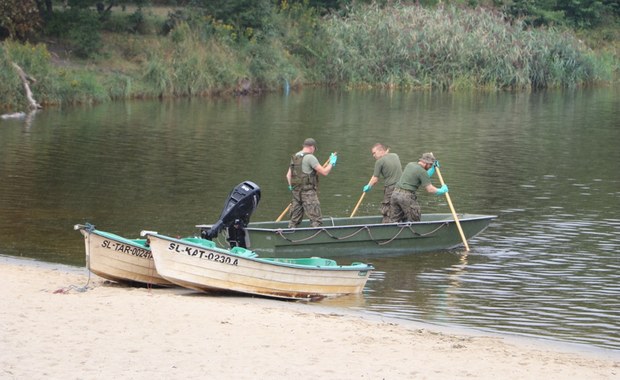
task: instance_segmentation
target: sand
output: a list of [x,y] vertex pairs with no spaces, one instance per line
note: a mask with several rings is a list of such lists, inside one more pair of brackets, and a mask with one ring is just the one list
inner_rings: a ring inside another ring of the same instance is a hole
[[0,257],[0,379],[349,379],[620,379],[620,352],[611,350],[592,350],[577,346],[553,343],[544,340],[519,338],[376,317],[342,308],[242,296],[200,294],[179,288],[158,289],[121,286],[89,274],[86,269],[44,264]]

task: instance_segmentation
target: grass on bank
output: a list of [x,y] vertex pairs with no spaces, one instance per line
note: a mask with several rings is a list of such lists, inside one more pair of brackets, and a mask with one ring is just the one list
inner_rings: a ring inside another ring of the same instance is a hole
[[117,13],[104,28],[105,32],[101,34],[101,49],[89,59],[78,59],[65,49],[71,48],[63,38],[34,45],[5,40],[0,51],[0,109],[24,109],[27,105],[22,84],[9,63],[14,61],[38,81],[31,86],[36,100],[43,105],[58,105],[101,102],[113,99],[219,95],[245,91],[272,91],[281,88],[286,81],[293,86],[308,84],[450,90],[532,90],[556,87],[574,87],[612,81],[619,68],[617,50],[612,49],[595,52],[570,32],[553,29],[530,29],[519,23],[508,24],[500,13],[480,8],[475,10],[452,7],[428,8],[413,5],[382,8],[372,5],[351,7],[346,18],[334,15],[321,19],[307,9],[299,6],[281,10],[273,15],[270,30],[252,31],[246,36],[239,36],[227,25],[200,17],[179,22],[167,36],[158,34],[166,20],[160,14],[146,14],[138,30],[127,23],[127,15]]

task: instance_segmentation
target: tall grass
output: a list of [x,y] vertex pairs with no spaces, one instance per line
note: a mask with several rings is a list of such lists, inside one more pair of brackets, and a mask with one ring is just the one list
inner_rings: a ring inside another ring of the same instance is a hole
[[218,25],[207,25],[204,29],[196,28],[192,29],[187,23],[183,22],[176,26],[168,38],[162,40],[158,46],[151,51],[145,70],[144,80],[147,88],[151,88],[159,96],[187,96],[229,93],[237,91],[240,82],[249,82],[251,92],[274,88],[282,83],[284,77],[297,77],[299,69],[291,63],[295,60],[289,56],[278,39],[266,36],[260,32],[256,32],[251,39],[238,38],[234,40],[227,29]]
[[344,82],[353,85],[380,85],[384,86],[450,89],[465,87],[504,89],[536,89],[550,87],[572,87],[611,78],[613,69],[608,66],[597,64],[597,57],[573,36],[553,29],[527,29],[521,23],[508,24],[501,14],[480,8],[475,10],[449,7],[426,8],[415,5],[397,5],[393,7],[364,6],[352,7],[346,18],[333,16],[324,25],[329,40],[316,45],[312,49],[320,51],[321,61],[313,70],[328,83]]
[[[128,24],[118,33],[108,31],[102,37],[102,48],[96,56],[86,60],[66,60],[48,52],[46,46],[4,41],[0,50],[0,109],[22,109],[28,106],[21,82],[10,63],[15,62],[38,81],[31,86],[36,100],[43,105],[101,102],[105,100],[153,97],[194,96],[280,89],[287,83],[294,87],[305,83],[334,85],[453,90],[523,90],[556,87],[572,87],[612,80],[619,67],[618,54],[596,55],[570,33],[552,29],[530,29],[519,23],[507,23],[501,14],[485,9],[463,9],[451,6],[430,8],[396,3],[392,6],[357,5],[347,9],[344,16],[335,14],[321,19],[313,9],[300,4],[282,3],[266,28],[239,34],[230,26],[198,14],[176,24],[168,36],[156,35],[154,29],[163,23],[149,19],[140,32],[129,32],[135,23]],[[114,25],[125,25],[120,18]]]
[[144,75],[140,78],[144,83],[144,88],[147,89],[146,96],[156,95],[161,97],[176,96],[188,96],[205,95],[217,93],[228,87],[234,86],[235,81],[247,74],[247,70],[240,69],[236,62],[239,57],[225,45],[219,44],[211,39],[203,39],[198,31],[191,30],[187,24],[181,23],[173,32],[169,38],[161,40],[149,53],[149,57],[145,65]]
[[59,66],[52,63],[51,55],[44,44],[23,44],[12,41],[4,41],[0,56],[0,61],[2,81],[0,88],[0,109],[10,110],[15,109],[25,109],[27,105],[22,82],[9,62],[13,62],[20,66],[34,80],[30,85],[35,100],[42,105],[51,105],[102,102],[110,98],[108,91],[102,84],[104,76],[97,72],[83,68],[67,66]]
[[21,82],[15,70],[11,64],[12,60],[7,50],[4,45],[0,45],[0,111],[4,109],[11,109],[26,106],[27,103]]
[[51,56],[44,44],[22,44],[18,42],[8,40],[3,42],[3,47],[4,55],[3,60],[9,69],[6,71],[2,69],[3,75],[7,77],[7,82],[8,87],[5,91],[10,92],[6,98],[2,98],[2,102],[0,108],[6,109],[21,108],[26,108],[27,102],[23,85],[15,70],[9,63],[14,63],[20,66],[24,71],[32,80],[29,85],[37,102],[43,105],[60,103],[58,90],[61,85],[62,78],[58,76],[58,72],[52,64],[50,60]]

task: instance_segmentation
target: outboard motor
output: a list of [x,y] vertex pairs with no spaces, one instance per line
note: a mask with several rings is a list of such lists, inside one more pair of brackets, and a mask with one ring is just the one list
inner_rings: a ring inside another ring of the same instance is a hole
[[224,228],[228,228],[228,241],[231,247],[238,246],[247,248],[245,228],[249,222],[250,216],[256,208],[260,200],[260,188],[254,183],[250,181],[245,181],[237,186],[231,191],[218,221],[209,228],[205,228],[201,229],[201,237],[205,239],[212,240],[217,237],[219,232]]

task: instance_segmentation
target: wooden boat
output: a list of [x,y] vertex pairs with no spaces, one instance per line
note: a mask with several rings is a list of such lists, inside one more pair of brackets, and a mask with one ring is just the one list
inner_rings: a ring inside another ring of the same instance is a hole
[[299,259],[271,258],[260,258],[253,251],[240,247],[235,247],[229,250],[217,247],[213,241],[200,238],[191,238],[177,239],[148,231],[143,231],[142,235],[147,237],[158,273],[171,282],[184,287],[201,291],[231,291],[277,298],[314,300],[318,299],[362,292],[371,272],[374,268],[370,265],[362,263],[353,263],[349,265],[339,265],[333,260],[315,257]]
[[[288,221],[278,222],[250,222],[245,228],[247,242],[246,246],[263,256],[276,257],[306,257],[312,255],[319,255],[330,258],[349,256],[361,257],[366,256],[372,257],[425,252],[452,249],[462,244],[462,240],[452,214],[422,214],[422,221],[416,222],[382,224],[380,216],[364,216],[349,218],[323,218],[323,227],[310,227],[308,220],[304,220],[298,228],[292,229],[288,228]],[[462,214],[458,217],[465,236],[468,240],[482,232],[496,216],[475,214]],[[201,229],[209,226],[197,225]]]
[[161,277],[157,272],[150,248],[146,244],[146,239],[128,239],[115,234],[98,230],[91,224],[82,225],[77,223],[73,229],[79,230],[85,239],[86,263],[89,270],[93,273],[103,278],[117,282],[133,283],[162,286],[169,286],[173,284]]

